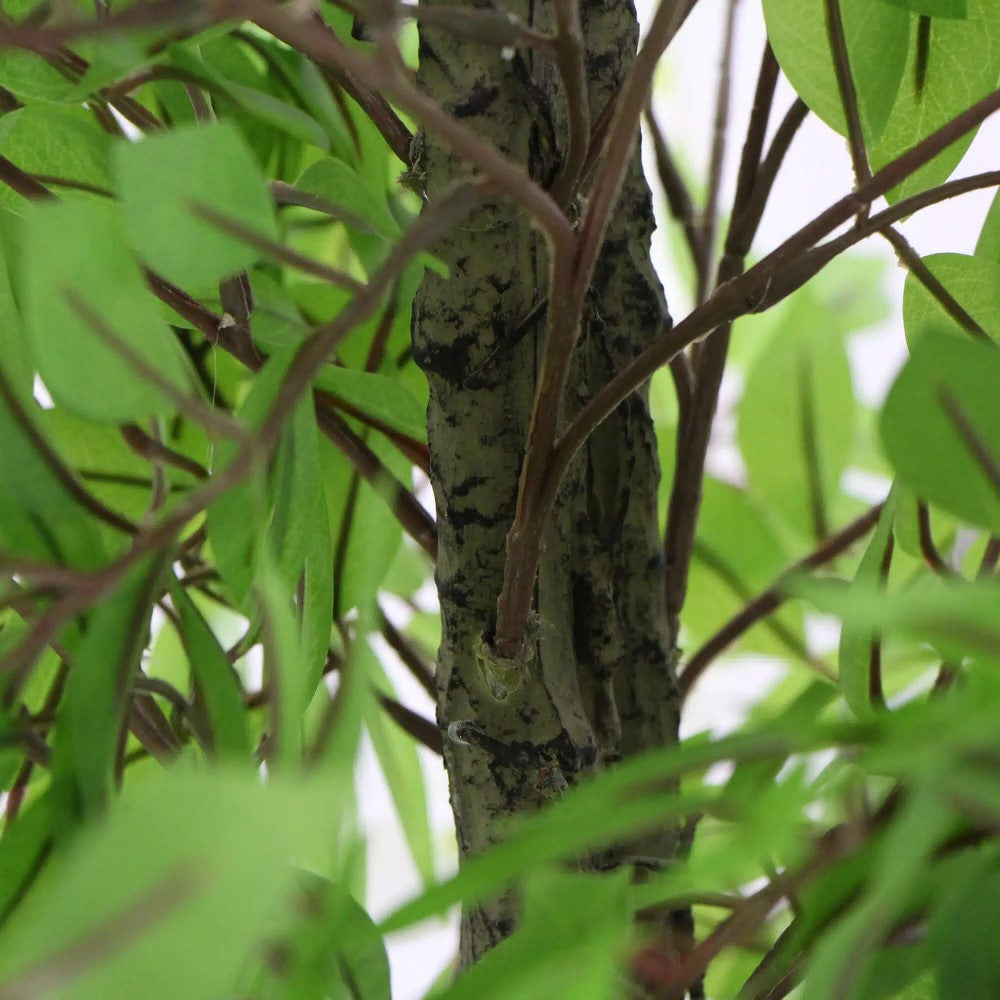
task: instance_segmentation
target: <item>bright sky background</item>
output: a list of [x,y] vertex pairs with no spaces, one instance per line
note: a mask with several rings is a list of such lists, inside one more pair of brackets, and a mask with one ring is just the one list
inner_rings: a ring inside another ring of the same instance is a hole
[[[725,0],[702,0],[674,43],[658,80],[653,109],[671,144],[697,172],[707,162]],[[801,130],[782,171],[754,248],[757,253],[769,250],[852,188],[852,178],[846,142],[811,115]],[[419,890],[418,881],[388,795],[370,752],[365,753],[359,772],[364,824],[369,840],[368,906],[376,919]],[[748,706],[781,675],[779,670],[761,658],[748,658],[709,670],[685,707],[684,732],[727,731],[737,724]],[[905,349],[899,311],[904,275],[885,241],[872,239],[859,252],[886,262],[887,291],[895,305],[888,323],[853,339],[850,350],[856,385],[863,400],[877,403],[901,364]],[[457,921],[453,920],[390,939],[394,1000],[418,1000],[453,955],[457,941]],[[920,213],[901,227],[919,253],[946,252],[971,253],[993,192],[977,192]],[[728,152],[721,204],[726,207],[732,199],[737,161],[765,40],[759,0],[742,0],[739,10],[732,113],[733,141]],[[439,759],[424,753],[425,775],[431,794],[431,819],[438,838],[440,874],[452,869],[454,854],[446,779]],[[675,321],[689,308],[678,273],[670,265],[662,213],[659,231],[654,238],[654,255]],[[983,129],[955,176],[996,168],[996,152],[1000,147],[1000,122],[993,118]],[[739,475],[739,461],[732,444],[732,420],[723,410],[710,458],[714,472],[730,477]],[[403,669],[391,671],[403,701],[432,716],[431,701]],[[794,99],[793,91],[782,81],[776,101],[773,126]],[[640,18],[647,20],[654,4],[639,0]],[[810,635],[811,640],[836,644],[836,635]],[[728,384],[723,401],[731,404],[738,387]],[[657,196],[658,214],[664,206]]]

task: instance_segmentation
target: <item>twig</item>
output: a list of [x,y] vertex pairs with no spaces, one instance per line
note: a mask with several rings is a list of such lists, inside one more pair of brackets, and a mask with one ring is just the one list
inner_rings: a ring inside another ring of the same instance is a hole
[[380,606],[378,612],[379,627],[386,641],[431,699],[436,703],[438,694],[433,670],[413,643],[395,627],[385,614]]
[[929,507],[924,501],[918,501],[917,508],[918,533],[920,549],[926,563],[934,572],[943,577],[949,578],[955,575],[944,560],[938,550],[933,537]]
[[572,201],[582,175],[590,144],[590,118],[585,45],[580,21],[579,0],[554,0],[557,29],[556,44],[556,59],[560,72],[567,109],[568,131],[568,145],[561,170],[552,187],[552,195],[558,204],[565,207]]
[[439,756],[443,756],[443,740],[440,730],[436,724],[410,709],[387,695],[380,693],[378,699],[381,706],[387,713],[407,734]]

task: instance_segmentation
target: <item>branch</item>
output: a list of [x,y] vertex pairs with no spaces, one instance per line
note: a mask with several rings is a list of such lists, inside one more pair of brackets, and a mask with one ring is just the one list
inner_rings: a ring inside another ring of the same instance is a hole
[[590,118],[585,45],[580,21],[579,0],[555,0],[555,13],[558,33],[556,39],[556,56],[567,106],[568,130],[568,145],[561,170],[551,189],[552,196],[559,205],[565,207],[572,201],[580,181],[590,145]]

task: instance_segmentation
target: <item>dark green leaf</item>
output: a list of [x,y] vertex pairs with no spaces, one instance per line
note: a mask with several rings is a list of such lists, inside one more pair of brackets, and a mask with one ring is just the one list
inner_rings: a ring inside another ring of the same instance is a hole
[[242,686],[217,639],[205,620],[182,587],[173,579],[170,586],[171,601],[179,619],[181,637],[190,667],[195,693],[196,704],[205,715],[211,737],[211,750],[221,758],[231,758],[247,762],[250,758],[250,747],[247,734]]

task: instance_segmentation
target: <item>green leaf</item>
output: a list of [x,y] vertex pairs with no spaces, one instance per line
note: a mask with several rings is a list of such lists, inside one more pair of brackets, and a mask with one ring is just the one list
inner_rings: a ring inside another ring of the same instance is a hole
[[[686,644],[705,640],[757,593],[770,585],[792,560],[793,555],[764,511],[742,490],[709,477],[705,480],[682,628]],[[801,657],[806,654],[801,613],[789,605],[743,636],[737,650]]]
[[[903,74],[906,57],[910,19],[906,12],[875,0],[841,0],[843,22],[864,136],[869,145],[879,138],[888,119]],[[819,117],[838,132],[846,136],[847,129],[827,34],[823,0],[763,0],[768,37],[781,67],[800,96]]]
[[[98,125],[90,113],[81,108],[34,104],[7,113],[0,120],[0,152],[22,170],[32,175],[45,175],[45,182],[60,198],[82,197],[72,183],[64,184],[58,181],[76,182],[109,191],[112,183],[108,162],[111,139]],[[24,203],[23,198],[4,185],[0,190],[0,204],[19,212]]]
[[226,77],[224,70],[217,72],[215,61],[219,54],[220,45],[236,47],[236,43],[229,39],[220,39],[205,47],[211,51],[206,62],[195,43],[170,46],[170,62],[215,93],[222,95],[243,111],[264,123],[280,130],[295,138],[315,145],[325,150],[329,148],[327,133],[311,116],[294,105],[278,98],[254,86],[249,86]]
[[382,191],[374,191],[367,181],[347,164],[332,157],[327,157],[311,165],[297,180],[296,186],[300,189],[323,198],[344,211],[347,216],[361,219],[371,226],[371,231],[383,237],[396,238],[401,229],[389,211]]
[[[869,150],[873,168],[877,170],[912,147],[992,91],[1000,74],[1000,6],[993,0],[968,0],[968,17],[963,20],[932,20],[926,69],[922,87],[918,88],[916,68],[917,48],[917,21],[913,18],[913,30],[908,59],[899,93],[879,143]],[[958,164],[974,138],[974,131],[955,143],[889,193],[889,201],[895,201],[937,185],[947,179]]]
[[1000,264],[1000,191],[998,191],[987,214],[975,251],[975,257],[985,259]]
[[209,1000],[233,994],[240,969],[265,938],[290,917],[287,906],[298,876],[289,862],[306,837],[315,835],[319,814],[305,788],[264,787],[256,774],[178,768],[146,782],[101,823],[86,829],[49,862],[4,931],[0,947],[0,990],[13,992],[29,977],[45,974],[48,991],[75,1000],[103,1000],[134,995],[139,983],[144,1000]]
[[900,476],[920,497],[938,504],[966,522],[1000,533],[1000,485],[995,481],[996,469],[989,464],[1000,465],[1000,355],[994,346],[927,327],[913,348],[911,357],[890,391],[881,417],[881,436],[887,454]]
[[92,614],[74,660],[58,710],[52,767],[54,780],[73,790],[73,796],[82,815],[94,815],[104,810],[110,793],[117,745],[131,682],[139,668],[140,655],[148,643],[151,608],[157,596],[165,557],[157,556],[145,560],[130,571],[111,597],[98,604]]
[[11,47],[0,50],[0,86],[5,87],[22,101],[70,102],[79,100],[83,95],[79,85],[66,77],[37,54]]
[[205,715],[211,740],[210,750],[220,758],[231,758],[249,762],[251,748],[248,740],[242,687],[218,640],[194,604],[176,580],[170,580],[171,602],[178,616],[180,636],[188,659],[195,692],[195,703]]
[[316,516],[311,519],[312,529],[309,535],[304,567],[302,614],[302,657],[306,678],[304,687],[310,697],[320,683],[329,650],[333,617],[334,588],[332,546],[325,491],[322,485],[318,482],[314,499]]
[[[955,253],[942,253],[926,257],[923,262],[945,288],[995,342],[1000,343],[1000,262],[977,256],[967,256]],[[939,302],[912,274],[908,274],[904,287],[903,320],[908,341],[912,344],[924,326],[932,323],[939,328],[948,328],[963,336],[968,335],[964,328],[950,316]]]
[[[365,718],[365,725],[370,737],[416,867],[425,887],[434,882],[434,855],[428,811],[427,794],[416,743],[385,715],[384,710],[374,701],[370,701]],[[394,698],[396,693],[376,658],[372,657],[369,668],[373,682],[378,690]]]
[[[869,716],[872,710],[870,687],[870,667],[872,646],[876,635],[870,630],[856,629],[845,623],[841,633],[839,652],[839,666],[840,682],[845,701],[859,719]],[[892,533],[896,507],[895,496],[891,496],[884,508],[855,574],[854,585],[870,588],[878,586],[882,576],[882,566],[893,537]]]
[[883,0],[883,1],[910,11],[916,14],[920,14],[931,17],[965,19],[968,15],[968,0]]
[[954,987],[960,988],[963,1000],[991,1000],[1000,981],[1000,957],[993,943],[993,935],[999,919],[998,902],[1000,898],[1000,868],[995,850],[989,850],[976,859],[956,882],[945,887],[945,895],[935,910],[931,921],[930,932],[937,964],[937,980],[943,996]]
[[526,882],[522,921],[516,932],[490,951],[440,996],[439,1000],[548,1000],[571,997],[575,1000],[610,1000],[620,994],[619,961],[631,934],[627,871],[621,870],[609,875],[567,873],[544,870],[532,875]]
[[840,518],[842,504],[839,484],[851,450],[857,410],[843,337],[831,325],[824,305],[807,292],[799,294],[747,376],[745,392],[738,411],[738,440],[747,468],[750,493],[783,517],[787,524],[806,537],[817,539],[824,537]]
[[35,441],[46,439],[39,420],[41,415],[33,399],[18,396],[0,372],[0,449],[4,463],[3,474],[0,478],[0,540],[8,551],[33,557],[43,562],[78,568],[95,568],[103,562],[104,548],[97,522],[82,509],[58,473],[39,451]]
[[131,143],[117,144],[114,161],[126,224],[137,253],[154,269],[182,287],[204,288],[253,264],[260,252],[193,214],[192,206],[201,205],[251,228],[268,239],[278,238],[269,190],[240,134],[228,122],[178,128]]
[[426,441],[426,417],[424,408],[398,380],[388,375],[359,371],[337,366],[327,365],[316,380],[317,386],[332,393],[341,400],[355,407],[365,414],[374,418],[418,441]]
[[40,375],[53,399],[84,418],[120,423],[172,412],[172,404],[121,357],[115,346],[72,306],[67,296],[72,293],[121,340],[164,378],[182,389],[188,384],[187,369],[179,347],[164,324],[128,250],[114,205],[94,201],[31,205],[23,226],[23,266],[20,271],[23,318]]
[[0,841],[0,926],[4,926],[12,913],[20,903],[27,888],[33,880],[51,849],[54,839],[56,816],[54,805],[56,793],[50,788],[18,817],[17,822],[5,829],[4,834]]

